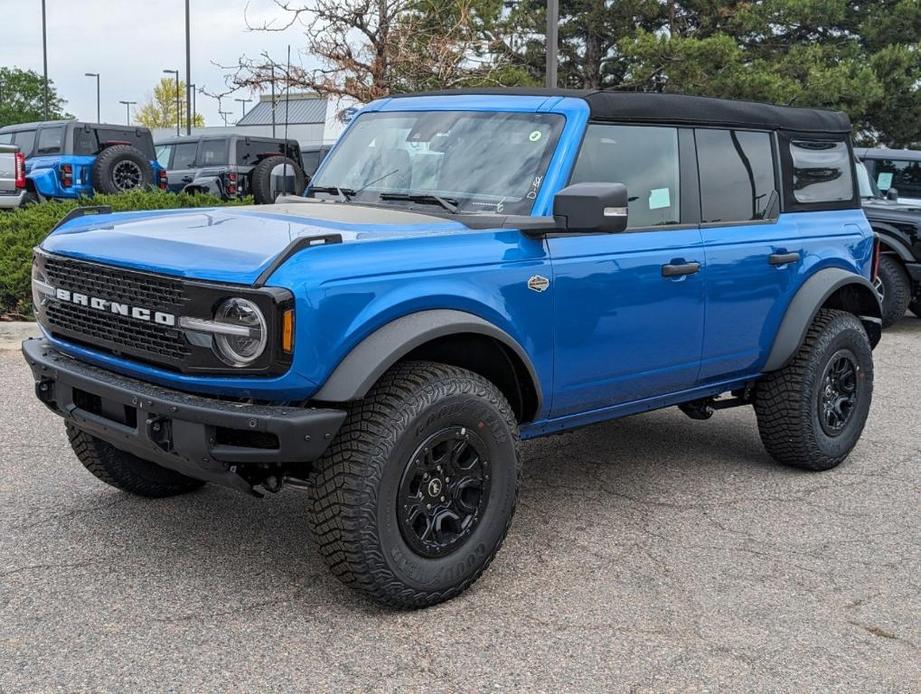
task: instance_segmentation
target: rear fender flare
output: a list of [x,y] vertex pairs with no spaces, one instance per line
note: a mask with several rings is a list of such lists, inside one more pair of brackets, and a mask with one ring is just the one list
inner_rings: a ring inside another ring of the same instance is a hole
[[782,368],[791,360],[805,340],[806,334],[817,314],[835,293],[844,288],[852,285],[859,304],[846,308],[861,319],[867,329],[873,347],[878,342],[881,323],[881,309],[878,296],[872,284],[865,277],[840,268],[827,268],[817,272],[804,282],[789,305],[782,321],[763,371],[768,372]]
[[325,402],[348,402],[364,397],[377,380],[403,357],[419,346],[438,338],[452,335],[475,333],[496,339],[515,353],[525,365],[536,392],[539,412],[542,402],[540,382],[533,364],[526,351],[512,336],[492,323],[471,313],[447,309],[436,309],[422,311],[404,316],[381,327],[359,342],[338,365],[312,399]]
[[33,189],[40,195],[47,198],[60,195],[60,189],[56,171],[52,168],[45,167],[29,173],[27,176],[27,180],[32,182]]

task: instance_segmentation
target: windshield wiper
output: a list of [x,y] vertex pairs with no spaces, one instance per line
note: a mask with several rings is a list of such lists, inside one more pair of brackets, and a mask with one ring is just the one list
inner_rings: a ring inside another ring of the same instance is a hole
[[435,194],[389,193],[383,193],[379,196],[381,200],[402,200],[414,202],[422,204],[437,204],[452,214],[456,214],[458,210],[458,201],[451,199],[447,199]]
[[338,195],[341,201],[346,202],[350,201],[351,199],[356,193],[352,188],[344,188],[337,186],[311,186],[309,191],[323,193],[334,194]]

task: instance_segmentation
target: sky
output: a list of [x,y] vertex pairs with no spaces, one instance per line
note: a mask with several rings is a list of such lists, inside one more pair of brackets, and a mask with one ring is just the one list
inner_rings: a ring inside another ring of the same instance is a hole
[[[81,120],[96,120],[96,81],[84,73],[100,72],[102,122],[125,123],[126,108],[119,100],[142,101],[148,100],[164,69],[178,69],[185,80],[185,47],[184,0],[46,0],[49,77],[67,103],[65,109]],[[283,32],[249,31],[247,22],[256,27],[270,20],[283,25],[287,16],[269,0],[191,0],[191,82],[214,92],[225,91],[223,70],[218,65],[235,64],[241,55],[257,56],[266,49],[277,62],[284,63],[288,43],[292,44],[292,62],[314,67],[298,50],[304,45],[303,27],[295,26]],[[0,0],[3,23],[0,32],[0,65],[42,72],[41,0]],[[197,111],[203,114],[207,125],[223,125],[216,100],[200,94],[197,98]],[[221,110],[233,112],[227,123],[231,124],[240,117],[242,104],[225,98]],[[241,92],[233,97],[259,98]]]

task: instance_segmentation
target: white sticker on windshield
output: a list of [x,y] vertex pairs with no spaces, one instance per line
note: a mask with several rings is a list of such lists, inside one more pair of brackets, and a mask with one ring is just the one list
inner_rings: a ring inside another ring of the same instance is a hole
[[535,130],[530,133],[529,138],[530,142],[536,142],[540,140],[542,136],[542,134],[539,130]]
[[649,209],[652,210],[666,208],[670,207],[670,194],[668,188],[660,188],[658,189],[651,189],[649,196]]
[[888,190],[892,185],[893,173],[882,173],[878,174],[877,183],[878,187],[882,190]]

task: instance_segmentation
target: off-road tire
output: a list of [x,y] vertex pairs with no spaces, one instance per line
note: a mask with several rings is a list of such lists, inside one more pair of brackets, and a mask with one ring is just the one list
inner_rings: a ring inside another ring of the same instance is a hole
[[897,258],[891,254],[885,253],[880,256],[878,277],[881,285],[882,297],[882,325],[884,329],[890,327],[903,318],[911,300],[911,283],[907,273]]
[[154,185],[153,172],[151,164],[140,150],[130,145],[111,145],[102,150],[97,156],[92,168],[93,189],[98,193],[109,194],[116,194],[136,190],[146,189]]
[[[386,373],[364,399],[353,405],[340,432],[323,458],[315,463],[310,490],[310,527],[320,552],[336,577],[386,606],[411,609],[430,606],[458,595],[475,582],[492,561],[508,531],[517,501],[521,470],[517,422],[505,397],[492,383],[468,370],[429,362],[405,362]],[[411,548],[401,527],[397,499],[404,473],[419,447],[445,426],[470,428],[486,444],[490,484],[485,509],[465,542],[445,556],[425,557]]]
[[[862,324],[856,316],[843,311],[823,309],[819,311],[808,331],[804,342],[794,357],[785,367],[766,376],[755,388],[754,406],[762,441],[769,454],[779,463],[814,471],[828,470],[840,464],[850,453],[862,433],[872,400],[873,380],[873,361],[869,340]],[[820,398],[823,392],[823,375],[831,360],[841,354],[843,350],[853,356],[856,367],[857,397],[851,415],[838,435],[828,436],[820,420]]]
[[279,155],[264,158],[255,165],[251,173],[251,190],[256,204],[274,204],[276,196],[272,192],[271,180],[273,169],[286,163],[293,171],[293,176],[295,177],[294,194],[301,195],[306,187],[306,177],[300,166],[289,157]]
[[68,437],[73,450],[80,462],[96,477],[110,486],[138,496],[157,498],[172,496],[188,492],[201,487],[204,483],[158,465],[116,448],[110,444],[68,423],[66,427]]

